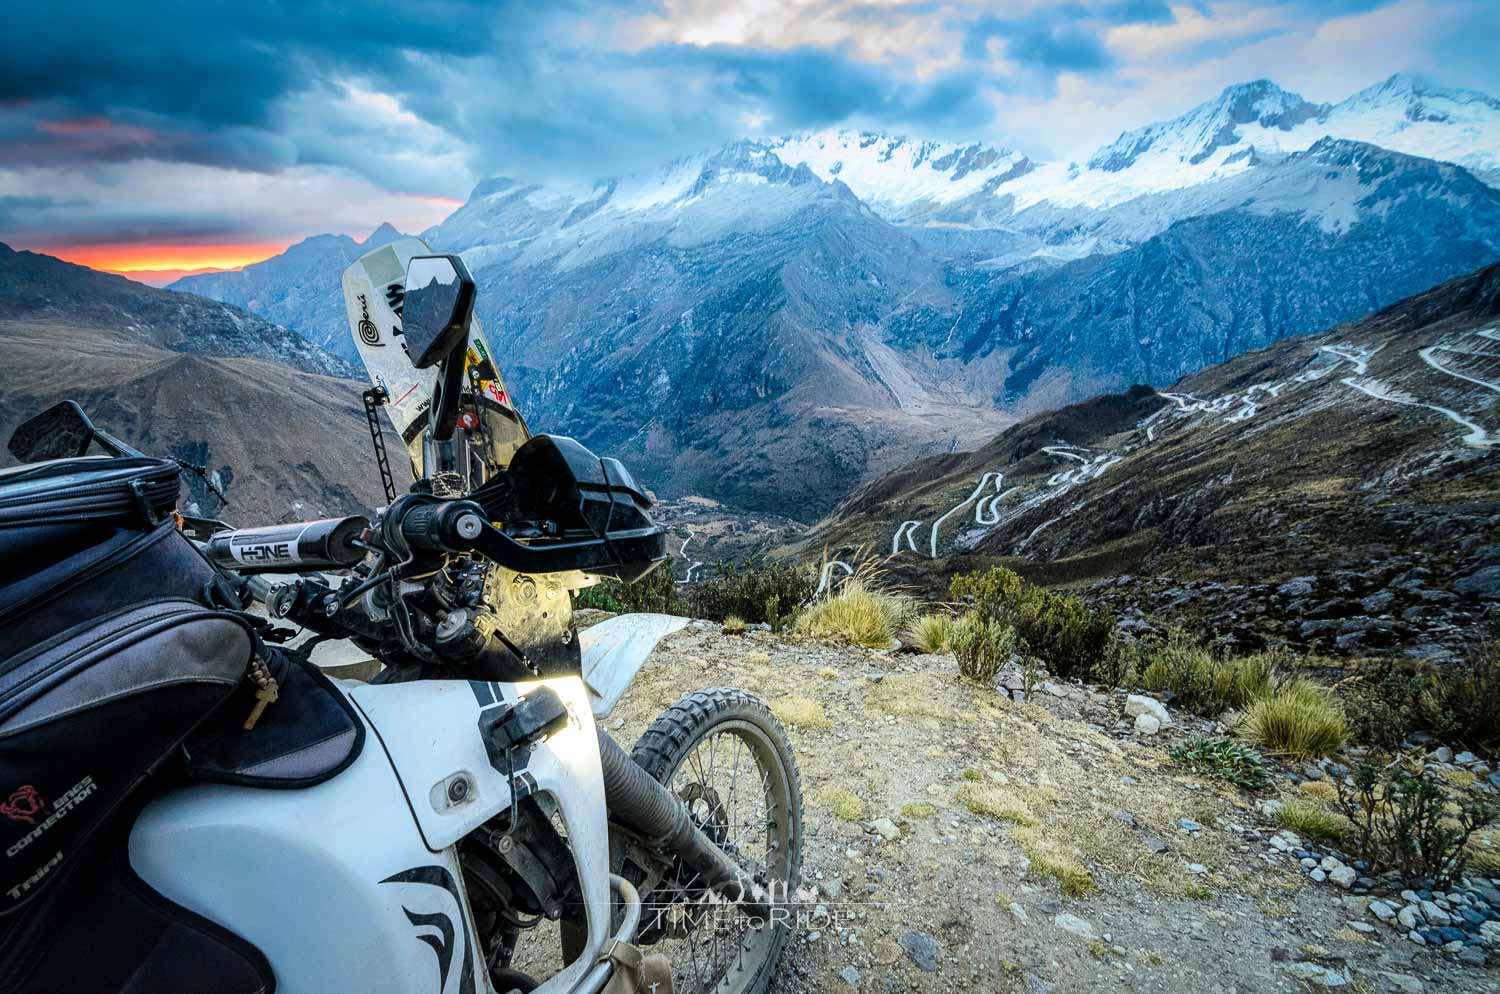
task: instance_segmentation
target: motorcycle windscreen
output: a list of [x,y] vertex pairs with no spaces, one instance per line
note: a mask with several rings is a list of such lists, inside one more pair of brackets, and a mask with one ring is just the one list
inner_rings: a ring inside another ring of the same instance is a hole
[[[400,327],[406,267],[412,256],[431,254],[431,249],[419,238],[402,238],[369,252],[349,266],[343,274],[343,290],[351,333],[372,384],[383,386],[390,397],[385,410],[405,443],[412,465],[421,473],[423,454],[422,435],[428,423],[429,405],[438,368],[416,369],[409,358]],[[513,402],[476,313],[466,349],[466,399],[460,409],[477,416],[478,427],[464,434],[470,443],[479,447],[479,455],[493,470],[506,467],[517,448],[530,438],[529,428]]]

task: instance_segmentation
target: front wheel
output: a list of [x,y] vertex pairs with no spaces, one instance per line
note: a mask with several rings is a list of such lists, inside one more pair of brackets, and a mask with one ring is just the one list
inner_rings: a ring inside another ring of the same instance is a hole
[[[632,751],[633,760],[682,800],[699,827],[783,901],[796,892],[802,857],[802,801],[799,775],[788,736],[767,706],[748,692],[732,688],[716,688],[685,694],[644,732]],[[673,965],[674,989],[681,994],[700,994],[711,990],[725,994],[762,994],[792,933],[787,922],[762,923],[728,908],[703,902],[704,891],[691,879],[666,882],[644,897],[643,940],[660,936],[662,949]]]

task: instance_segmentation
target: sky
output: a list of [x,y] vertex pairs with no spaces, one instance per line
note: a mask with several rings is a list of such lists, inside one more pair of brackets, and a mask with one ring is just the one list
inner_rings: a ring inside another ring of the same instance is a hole
[[922,138],[988,142],[1043,159],[1080,160],[1127,129],[1180,114],[1232,84],[1265,77],[1314,101],[1336,101],[1399,70],[1421,73],[1441,83],[1500,94],[1500,4],[1492,0],[1290,0],[1286,2],[1122,0],[823,0],[610,0],[362,2],[84,2],[67,9],[29,2],[7,13],[8,45],[0,66],[0,241],[109,270],[160,270],[242,266],[313,234],[332,232],[363,238],[382,221],[418,233],[458,207],[479,179],[504,174],[535,182],[591,180],[649,167],[732,140],[839,126],[885,130]]

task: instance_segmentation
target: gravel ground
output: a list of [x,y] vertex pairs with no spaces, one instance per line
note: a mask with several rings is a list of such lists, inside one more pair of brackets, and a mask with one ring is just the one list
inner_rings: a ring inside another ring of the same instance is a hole
[[800,932],[773,986],[773,991],[1092,991],[1121,988],[1181,992],[1295,991],[1338,985],[1353,991],[1494,991],[1500,988],[1500,949],[1491,949],[1489,968],[1464,965],[1447,953],[1419,947],[1375,919],[1365,899],[1298,874],[1296,862],[1266,845],[1275,830],[1258,811],[1262,799],[1182,771],[1166,755],[1176,737],[1205,727],[1180,717],[1158,736],[1138,739],[1122,716],[1123,699],[1077,687],[1053,687],[1019,706],[991,691],[959,683],[953,658],[867,651],[783,639],[761,631],[732,636],[699,622],[662,642],[610,722],[621,743],[632,743],[654,716],[684,692],[706,686],[741,686],[766,699],[790,727],[806,795],[805,879],[818,885],[832,919]]

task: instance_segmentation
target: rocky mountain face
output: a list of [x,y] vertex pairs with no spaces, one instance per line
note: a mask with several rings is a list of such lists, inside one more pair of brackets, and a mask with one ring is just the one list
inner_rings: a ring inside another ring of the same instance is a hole
[[1166,618],[1191,621],[1243,645],[1286,642],[1327,652],[1353,654],[1398,650],[1438,657],[1483,634],[1481,622],[1500,606],[1500,265],[1493,265],[1355,321],[1312,336],[1290,338],[1196,373],[1163,390],[1141,386],[1024,420],[973,453],[921,460],[857,491],[801,541],[808,549],[873,543],[896,556],[897,569],[926,579],[995,562],[1014,566],[1045,582],[1072,585],[1125,614],[1129,626],[1141,631]]
[[[856,486],[917,453],[962,451],[1014,418],[1138,382],[1160,385],[1243,351],[1361,315],[1500,257],[1500,193],[1485,181],[1500,174],[1500,103],[1399,75],[1335,105],[1314,104],[1264,81],[1236,86],[1178,118],[1126,133],[1083,163],[1048,163],[980,144],[948,144],[845,131],[741,142],[648,173],[574,186],[487,179],[460,210],[424,235],[437,250],[460,251],[481,283],[480,312],[529,418],[630,459],[665,496],[700,493],[727,503],[811,520]],[[335,290],[317,303],[244,299],[307,333],[347,340]],[[315,276],[299,261],[299,287],[337,286],[337,271]],[[261,272],[291,265],[291,252]]]
[[[146,452],[177,457],[207,469],[230,500],[226,507],[197,475],[183,473],[183,508],[248,526],[358,513],[384,502],[360,397],[365,383],[326,374],[347,371],[347,365],[292,332],[222,303],[149,287],[44,256],[0,249],[0,443],[19,423],[63,399],[77,399],[97,422]],[[387,442],[394,453],[401,445],[392,433]],[[0,445],[0,464],[14,462]],[[407,472],[398,459],[395,472]]]
[[349,331],[340,282],[343,269],[362,254],[403,236],[392,225],[383,223],[362,242],[344,235],[319,235],[301,241],[275,257],[237,270],[185,276],[169,284],[169,288],[232,304],[293,329],[319,347],[358,368],[360,361]]
[[58,323],[95,329],[119,342],[146,345],[175,352],[268,359],[311,373],[345,376],[354,370],[348,363],[259,316],[216,301],[161,290],[36,253],[14,250],[0,243],[0,319],[17,324],[53,325]]

